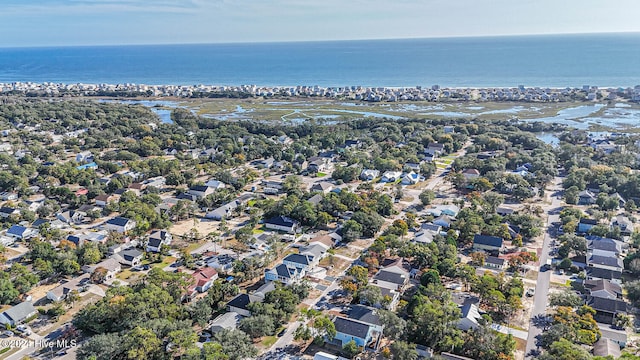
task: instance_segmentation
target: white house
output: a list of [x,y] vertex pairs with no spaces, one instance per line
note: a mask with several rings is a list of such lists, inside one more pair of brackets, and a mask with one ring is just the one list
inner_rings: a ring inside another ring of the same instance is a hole
[[172,239],[172,235],[168,231],[164,230],[156,230],[150,234],[147,242],[146,249],[147,252],[156,252],[156,253],[160,252],[162,245],[166,245],[167,246],[171,244]]
[[394,182],[398,180],[399,180],[402,175],[402,172],[398,171],[387,171],[382,175],[381,182]]
[[108,258],[94,265],[86,265],[82,267],[82,271],[91,275],[96,269],[100,268],[106,271],[104,279],[104,282],[108,282],[114,280],[116,276],[122,269],[121,264],[117,260],[112,258]]
[[88,163],[93,161],[93,156],[91,152],[89,151],[85,151],[81,152],[76,155],[76,162],[81,163]]
[[298,222],[294,220],[284,216],[277,216],[269,219],[264,222],[266,228],[274,230],[283,231],[289,233],[294,233],[297,231],[299,224]]
[[360,177],[363,180],[370,181],[378,177],[380,173],[380,171],[372,169],[366,169],[361,172]]
[[415,184],[420,181],[420,175],[412,171],[404,176],[402,179],[401,183],[404,185],[410,185]]
[[109,220],[104,224],[104,228],[109,231],[115,231],[121,233],[125,233],[134,229],[137,223],[133,220],[122,217],[116,217]]
[[133,267],[140,265],[143,257],[143,253],[136,249],[127,249],[119,252],[111,256],[113,258],[123,265],[127,265]]
[[21,240],[29,239],[30,238],[34,236],[38,233],[38,230],[31,228],[23,226],[17,225],[13,225],[8,230],[7,229],[6,236]]
[[280,282],[286,285],[297,282],[303,278],[306,273],[304,269],[293,267],[283,263],[278,265],[272,269],[265,269],[265,275],[265,282],[276,281]]
[[197,197],[197,198],[201,199],[215,192],[215,188],[206,186],[207,185],[194,185],[196,186],[192,186],[189,190],[188,193]]

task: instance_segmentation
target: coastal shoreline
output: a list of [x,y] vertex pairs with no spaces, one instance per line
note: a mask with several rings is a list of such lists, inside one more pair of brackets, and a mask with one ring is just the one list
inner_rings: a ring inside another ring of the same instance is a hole
[[596,86],[586,85],[579,87],[552,88],[548,87],[526,87],[522,85],[514,87],[443,87],[436,85],[429,87],[370,87],[354,86],[332,87],[308,86],[287,86],[275,87],[251,85],[231,86],[193,85],[182,86],[176,85],[112,84],[82,84],[16,82],[12,83],[0,83],[0,95],[21,95],[31,97],[53,97],[76,96],[115,98],[178,98],[182,99],[227,98],[263,98],[267,99],[314,98],[374,102],[429,101],[433,102],[448,101],[452,102],[469,101],[557,102],[578,101],[610,101],[617,100],[640,101],[640,86],[621,88],[603,88]]

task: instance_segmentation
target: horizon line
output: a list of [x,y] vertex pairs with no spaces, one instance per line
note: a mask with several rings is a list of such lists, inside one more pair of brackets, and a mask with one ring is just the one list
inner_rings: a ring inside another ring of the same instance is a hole
[[142,43],[120,44],[98,44],[36,45],[14,46],[0,46],[0,49],[35,49],[58,48],[76,48],[99,47],[116,47],[139,46],[170,46],[193,45],[240,45],[263,44],[283,44],[337,42],[357,42],[364,41],[413,40],[462,39],[501,38],[530,37],[576,36],[585,35],[640,35],[640,31],[629,31],[627,32],[615,31],[609,32],[577,32],[555,33],[537,33],[515,34],[464,35],[440,36],[393,37],[385,38],[338,39],[295,40],[238,41],[205,42],[161,43]]

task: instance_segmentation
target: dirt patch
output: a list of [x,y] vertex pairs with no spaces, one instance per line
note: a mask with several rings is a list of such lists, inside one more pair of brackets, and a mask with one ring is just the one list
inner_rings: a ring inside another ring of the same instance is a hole
[[169,229],[170,233],[177,237],[181,237],[191,232],[195,228],[201,238],[212,232],[220,231],[219,228],[219,222],[206,219],[194,218],[196,219],[192,219],[184,220],[179,222],[175,222]]

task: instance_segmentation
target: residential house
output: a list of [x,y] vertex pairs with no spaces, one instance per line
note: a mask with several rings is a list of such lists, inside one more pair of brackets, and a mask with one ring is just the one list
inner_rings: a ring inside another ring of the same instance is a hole
[[382,176],[380,182],[393,182],[397,181],[401,178],[402,174],[402,172],[398,171],[386,171]]
[[409,282],[410,272],[405,265],[402,258],[392,261],[392,262],[378,271],[375,276],[371,279],[370,284],[380,288],[382,296],[389,297],[391,301],[389,303],[388,308],[392,310],[396,306],[401,294],[405,289]]
[[634,225],[629,218],[623,215],[618,215],[613,220],[611,224],[612,229],[617,227],[620,231],[621,235],[630,236],[632,232],[633,234],[634,229]]
[[233,264],[236,259],[236,257],[229,254],[221,254],[221,255],[210,257],[212,258],[207,259],[207,266],[211,267],[215,269],[219,272],[230,272],[233,268]]
[[12,237],[2,236],[0,236],[0,245],[6,247],[11,245],[15,243],[16,239]]
[[226,185],[222,182],[214,179],[211,179],[205,183],[205,187],[206,186],[215,190],[217,190],[225,188]]
[[418,183],[420,180],[420,175],[412,171],[412,172],[409,173],[402,177],[401,183],[404,185],[412,185]]
[[264,277],[266,282],[278,281],[286,285],[300,281],[304,277],[306,273],[305,269],[287,265],[288,264],[282,263],[271,269],[265,269]]
[[227,312],[235,312],[244,317],[248,317],[252,315],[248,307],[249,304],[256,302],[262,302],[262,298],[254,295],[248,294],[239,294],[227,303]]
[[116,197],[113,195],[108,195],[104,194],[106,195],[98,195],[95,199],[95,204],[98,206],[104,207],[110,202],[112,202],[116,200]]
[[237,328],[238,324],[242,318],[242,316],[235,312],[227,312],[220,315],[213,320],[209,323],[209,327],[207,329],[211,334],[215,334],[224,330],[232,330]]
[[597,199],[597,198],[594,193],[588,190],[583,190],[585,191],[581,191],[578,195],[578,205],[590,205],[595,203]]
[[501,252],[503,249],[503,239],[499,237],[495,236],[484,235],[476,234],[473,240],[473,250],[478,251],[497,252]]
[[476,329],[480,326],[479,321],[482,317],[477,306],[471,302],[465,302],[465,304],[460,307],[461,313],[461,317],[457,324],[457,328],[463,331],[466,331],[472,329]]
[[63,300],[67,297],[69,293],[74,292],[80,293],[90,282],[90,274],[84,274],[74,278],[54,288],[47,292],[46,297],[50,300],[54,302],[58,302]]
[[307,272],[311,271],[318,263],[320,259],[312,255],[304,254],[298,253],[300,254],[290,254],[286,256],[283,260],[283,264],[287,265],[288,267],[297,268],[303,270]]
[[121,233],[125,233],[134,229],[137,223],[133,220],[122,217],[116,217],[111,219],[104,223],[104,228],[109,231],[115,231]]
[[481,176],[479,170],[475,169],[466,169],[462,171],[462,174],[464,178],[466,181],[470,181]]
[[351,305],[347,313],[348,318],[364,322],[373,325],[375,330],[379,331],[383,331],[383,324],[378,313],[378,309],[363,305],[357,304],[355,305]]
[[256,161],[256,165],[267,169],[271,168],[274,164],[275,160],[273,157],[272,157],[265,159]]
[[93,161],[95,159],[90,151],[84,151],[79,153],[78,153],[75,158],[76,162],[83,164],[84,163],[88,163]]
[[308,159],[308,163],[307,170],[311,172],[323,172],[328,171],[332,169],[331,160],[331,158],[325,157],[312,157]]
[[371,181],[378,177],[380,173],[380,171],[372,169],[366,169],[361,172],[360,177],[363,180],[367,181]]
[[313,238],[309,240],[310,247],[311,246],[316,245],[324,247],[325,250],[329,250],[337,244],[337,241],[329,235],[321,235]]
[[595,219],[581,218],[578,224],[577,232],[580,233],[586,233],[593,227],[597,225],[598,225],[598,221]]
[[624,269],[624,265],[622,259],[610,254],[605,254],[591,253],[587,255],[586,262],[587,266],[616,271],[621,271]]
[[0,193],[0,200],[5,201],[10,201],[17,200],[18,198],[18,194],[15,192],[9,192],[5,191]]
[[320,182],[313,184],[310,189],[310,192],[320,192],[326,194],[330,192],[334,187],[334,185],[328,182]]
[[621,348],[619,344],[612,340],[602,336],[597,342],[593,344],[593,355],[605,358],[606,357],[614,359],[618,359],[621,355]]
[[584,285],[588,292],[591,297],[596,297],[612,299],[622,299],[622,287],[618,284],[614,283],[609,280],[599,279],[592,279],[584,281]]
[[507,207],[501,206],[500,206],[496,208],[496,214],[503,216],[505,216],[513,214],[515,211],[515,209]]
[[316,194],[311,197],[312,198],[307,199],[307,202],[311,203],[313,205],[319,205],[323,198],[323,195],[321,194]]
[[141,263],[143,257],[143,253],[139,250],[130,248],[130,249],[123,250],[111,256],[123,265],[127,265],[133,267],[139,266]]
[[17,225],[12,225],[6,232],[6,236],[14,238],[20,240],[26,240],[31,238],[37,234],[38,230],[28,227]]
[[165,154],[166,155],[177,155],[178,151],[177,149],[173,148],[167,148],[163,150]]
[[422,231],[417,232],[412,240],[414,242],[418,243],[427,244],[433,242],[435,234],[433,232],[425,230],[420,230]]
[[0,217],[5,218],[7,218],[12,215],[20,215],[20,210],[15,208],[3,206],[4,207],[0,207]]
[[461,209],[458,206],[449,204],[450,205],[439,205],[432,209],[427,210],[427,211],[435,216],[447,215],[452,217],[456,217]]
[[104,269],[105,273],[104,282],[109,282],[115,279],[117,274],[122,270],[121,264],[115,259],[111,258],[108,258],[94,265],[86,265],[82,267],[82,271],[88,274],[92,274],[96,269]]
[[432,157],[437,157],[444,153],[444,144],[438,143],[429,143],[427,147],[427,149],[425,149],[425,153],[434,156]]
[[263,187],[263,192],[266,194],[271,194],[275,195],[281,193],[283,188],[283,183],[278,181],[264,181],[264,180],[260,183]]
[[6,325],[15,326],[21,324],[31,317],[37,316],[38,312],[34,307],[31,302],[23,302],[10,308],[1,313],[0,314],[0,323]]
[[358,347],[377,349],[379,339],[382,334],[374,325],[361,321],[343,317],[337,317],[333,320],[336,331],[334,338],[328,341],[341,347],[353,340]]
[[628,336],[626,331],[622,331],[613,329],[607,325],[604,326],[600,325],[599,328],[602,334],[601,338],[605,338],[610,340],[617,344],[621,347],[626,347],[628,340]]
[[444,228],[450,228],[451,225],[455,222],[455,218],[452,217],[448,215],[441,215],[432,221],[433,224],[438,225]]
[[615,256],[618,256],[624,252],[625,244],[620,241],[608,238],[604,238],[596,236],[588,235],[584,238],[586,238],[587,242],[587,250],[594,252],[601,252],[603,251],[611,253]]
[[156,177],[150,178],[144,181],[143,184],[147,187],[153,187],[159,189],[163,188],[166,184],[166,178],[163,176],[158,176]]
[[487,256],[484,263],[484,267],[499,270],[503,270],[506,268],[507,264],[506,260],[504,259],[493,256]]
[[593,317],[597,322],[607,324],[613,324],[616,314],[626,314],[628,309],[627,308],[627,304],[625,301],[618,299],[614,299],[595,297],[590,297],[586,304],[595,310],[597,314]]
[[70,225],[74,225],[81,224],[84,220],[87,214],[83,212],[79,211],[69,210],[70,211],[65,211],[61,213],[56,214],[56,218],[61,221],[65,223]]
[[276,216],[269,219],[264,222],[266,228],[269,229],[291,233],[296,233],[297,229],[298,229],[299,223],[294,220],[284,216]]
[[188,294],[192,296],[196,293],[194,292],[202,293],[206,292],[213,284],[216,279],[218,279],[218,275],[217,271],[213,268],[209,267],[205,267],[197,270],[192,274],[193,282],[188,289]]
[[199,199],[205,198],[207,196],[214,193],[215,191],[214,187],[209,187],[205,185],[194,185],[189,189],[188,193],[195,196]]
[[621,285],[622,283],[621,279],[622,277],[622,271],[618,270],[612,270],[600,268],[592,267],[586,267],[587,280],[594,280],[601,279],[608,280],[616,284]]
[[242,206],[246,205],[249,200],[253,198],[252,194],[247,193],[242,195],[236,199],[225,204],[217,208],[210,212],[205,215],[206,218],[220,221],[220,220],[228,218],[232,215],[233,211],[237,209]]
[[163,244],[167,246],[171,244],[172,239],[172,235],[168,231],[164,230],[156,230],[150,234],[147,242],[146,249],[147,252],[154,252],[159,253]]
[[410,172],[420,173],[420,163],[416,163],[408,162],[404,164],[403,169],[405,169],[405,171]]

